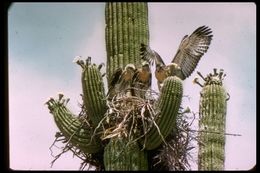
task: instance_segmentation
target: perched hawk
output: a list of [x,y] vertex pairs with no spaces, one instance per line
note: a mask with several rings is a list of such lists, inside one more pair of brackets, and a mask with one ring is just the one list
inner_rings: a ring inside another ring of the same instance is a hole
[[163,81],[169,76],[176,76],[183,80],[190,76],[196,67],[200,59],[207,51],[211,42],[213,36],[210,27],[205,26],[198,27],[189,37],[188,35],[184,36],[175,55],[173,59],[169,65],[165,65],[162,58],[160,56],[156,51],[150,49],[148,45],[141,44],[140,53],[142,59],[151,62],[155,62],[156,68],[155,75],[158,81],[159,88]]
[[150,67],[150,63],[146,61],[144,61],[141,68],[137,69],[133,77],[133,79],[132,86],[134,91],[134,95],[138,97],[145,98],[146,91],[151,87],[151,79],[152,77]]
[[134,64],[129,64],[125,66],[124,70],[121,68],[119,68],[113,73],[112,78],[110,83],[110,87],[107,94],[108,98],[111,99],[117,94],[119,93],[124,94],[130,90],[128,89],[130,89],[133,77],[136,70]]

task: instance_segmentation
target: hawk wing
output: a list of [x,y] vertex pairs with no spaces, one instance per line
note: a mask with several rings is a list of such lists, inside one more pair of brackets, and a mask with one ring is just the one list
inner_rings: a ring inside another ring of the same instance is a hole
[[190,76],[196,67],[200,59],[207,51],[211,42],[213,35],[211,35],[212,32],[210,28],[206,26],[202,26],[198,28],[189,36],[187,34],[182,40],[176,54],[173,59],[171,63],[176,63],[181,69],[182,74],[183,72],[184,79]]
[[153,63],[155,60],[156,65],[160,64],[161,66],[165,66],[165,64],[160,56],[156,51],[152,50],[149,46],[142,43],[141,42],[140,55],[142,60],[149,62],[149,64]]
[[113,74],[111,80],[109,89],[107,95],[111,94],[110,93],[117,83],[119,83],[119,81],[123,72],[123,69],[122,68],[118,68]]

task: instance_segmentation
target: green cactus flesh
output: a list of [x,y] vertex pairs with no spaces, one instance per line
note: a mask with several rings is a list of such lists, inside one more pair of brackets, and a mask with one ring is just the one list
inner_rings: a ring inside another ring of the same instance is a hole
[[64,104],[58,100],[50,99],[47,103],[51,114],[53,114],[55,122],[57,126],[61,132],[72,145],[79,148],[79,149],[85,153],[96,153],[102,149],[101,142],[100,144],[101,141],[94,137],[92,139],[93,130],[81,121],[68,110]]
[[[176,127],[176,119],[181,104],[183,93],[183,88],[182,81],[178,77],[170,76],[164,82],[158,100],[146,100],[136,97],[130,96],[124,100],[125,96],[115,101],[115,105],[113,101],[106,100],[104,85],[100,69],[94,64],[88,62],[76,61],[83,69],[81,78],[83,94],[83,109],[90,121],[90,125],[87,124],[78,117],[76,117],[67,109],[65,104],[59,100],[50,99],[47,103],[50,111],[59,129],[72,145],[78,148],[85,153],[102,153],[104,150],[103,161],[99,162],[104,164],[105,170],[148,170],[148,163],[147,152],[152,152],[159,148],[166,138]],[[134,64],[138,69],[141,65],[141,59],[139,53],[141,43],[149,45],[148,14],[148,8],[147,3],[134,2],[128,3],[127,2],[117,3],[108,2],[105,6],[105,23],[106,21],[105,35],[107,58],[107,63],[106,72],[109,89],[112,75],[118,68],[123,68],[129,63]],[[203,88],[200,104],[200,114],[201,118],[199,123],[200,131],[217,131],[221,133],[225,131],[226,97],[225,92],[221,85],[211,84]],[[224,152],[223,147],[225,143],[224,135],[204,133],[200,133],[201,143],[199,147],[199,170],[221,170],[224,162]],[[122,131],[115,131],[124,129],[125,138],[121,136]],[[97,128],[100,135],[95,135]]]
[[127,143],[129,142],[125,139],[127,138],[118,137],[116,138],[111,138],[110,141],[105,148],[104,153],[104,160],[105,170],[108,171],[113,171],[111,170],[118,171],[130,171],[147,170],[148,168],[147,153],[143,150],[142,152],[140,149],[137,142],[131,143]]
[[[155,118],[155,123],[156,123],[146,135],[144,140],[143,141],[145,148],[145,149],[150,150],[157,148],[163,141],[164,137],[165,139],[169,133],[175,128],[176,122],[176,117],[181,103],[183,91],[182,81],[179,78],[170,76],[164,82],[158,102],[158,107],[159,111],[157,116]],[[155,126],[157,125],[158,127]]]
[[200,104],[199,109],[200,118],[199,123],[199,141],[200,139],[199,148],[199,162],[198,164],[199,170],[224,170],[224,164],[225,158],[224,156],[225,152],[224,147],[225,149],[225,134],[224,136],[225,131],[226,111],[227,104],[226,101],[227,94],[225,90],[222,85],[222,81],[218,82],[211,80],[209,82],[207,81],[201,92]]
[[120,3],[114,3],[108,2],[105,7],[105,18],[106,22],[105,35],[106,40],[107,60],[107,69],[108,81],[110,81],[111,77],[115,70],[119,68],[123,68],[130,63],[134,64],[138,66],[141,61],[139,54],[140,43],[144,43],[147,44],[149,39],[148,24],[148,12],[147,3],[128,3],[124,2]]
[[100,121],[103,117],[105,112],[106,112],[106,106],[105,93],[104,86],[102,78],[101,73],[97,67],[96,65],[89,65],[87,64],[83,70],[82,74],[82,78],[83,98],[84,105],[86,109],[90,119],[95,127],[97,126]]

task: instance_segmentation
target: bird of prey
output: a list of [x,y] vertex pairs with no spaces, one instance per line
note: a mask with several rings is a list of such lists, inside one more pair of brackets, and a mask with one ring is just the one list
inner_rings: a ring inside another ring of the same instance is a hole
[[135,75],[134,73],[132,85],[134,91],[134,95],[141,98],[145,98],[146,91],[151,87],[151,80],[152,76],[150,68],[150,63],[146,61],[143,61],[142,63],[142,67],[136,70]]
[[113,73],[110,84],[110,87],[107,94],[108,98],[111,99],[118,94],[124,94],[128,92],[131,86],[132,81],[134,74],[136,70],[135,65],[133,64],[127,64],[124,69],[120,68],[119,68]]
[[169,76],[176,76],[183,80],[190,76],[195,69],[198,63],[201,58],[207,51],[211,42],[213,36],[212,31],[209,27],[205,26],[199,26],[190,36],[186,35],[184,36],[174,57],[169,65],[165,65],[164,61],[157,52],[151,49],[148,45],[142,44],[141,43],[140,54],[143,60],[155,62],[156,68],[155,75],[158,81],[159,90],[163,81]]

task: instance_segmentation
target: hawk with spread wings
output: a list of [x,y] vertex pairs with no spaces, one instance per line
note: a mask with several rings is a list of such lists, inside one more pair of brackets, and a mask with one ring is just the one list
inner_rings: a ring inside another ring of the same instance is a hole
[[141,43],[140,54],[142,59],[156,64],[156,68],[155,75],[158,81],[159,90],[163,81],[169,76],[176,76],[183,80],[190,76],[195,69],[202,56],[207,52],[213,36],[212,31],[209,27],[205,26],[201,26],[196,29],[190,36],[186,35],[183,38],[175,55],[173,59],[169,65],[165,65],[164,61],[157,52],[153,50],[147,45]]

